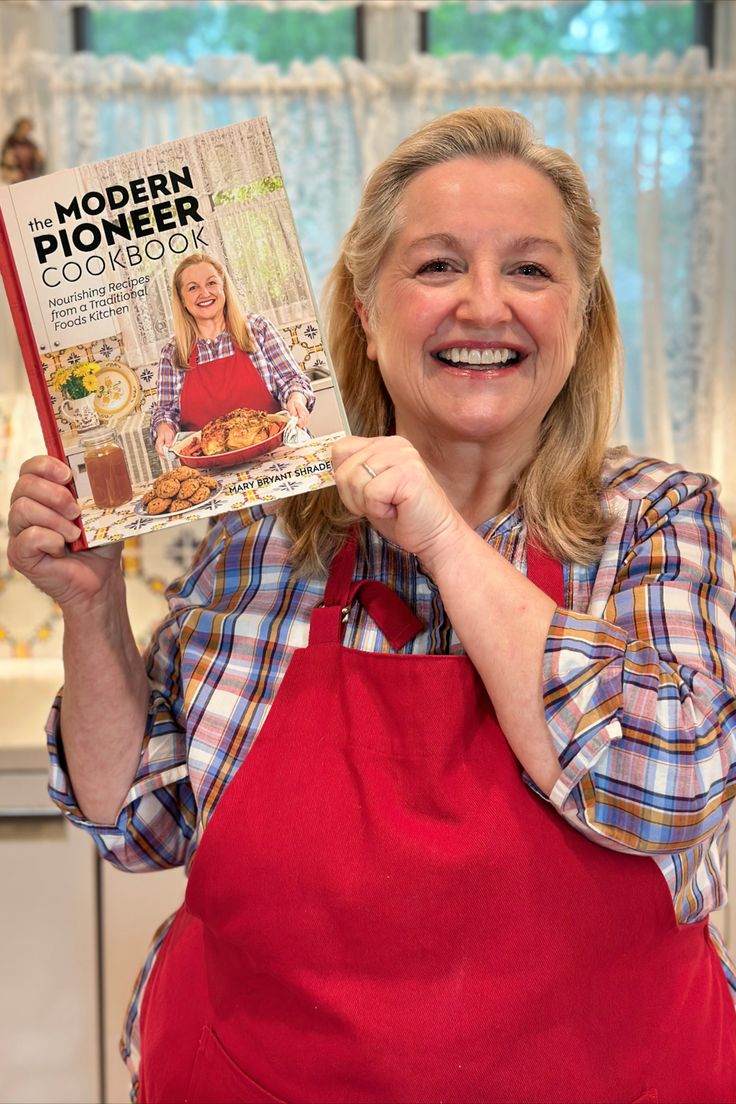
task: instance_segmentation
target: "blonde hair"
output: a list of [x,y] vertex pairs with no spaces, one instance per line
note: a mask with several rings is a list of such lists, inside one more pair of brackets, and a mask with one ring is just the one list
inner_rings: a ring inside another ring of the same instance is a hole
[[223,265],[215,257],[203,252],[195,252],[185,256],[176,267],[172,278],[171,299],[174,327],[177,366],[185,372],[189,367],[189,357],[199,335],[196,323],[184,305],[181,292],[184,274],[190,266],[206,263],[213,267],[222,281],[225,299],[224,314],[226,327],[236,345],[244,352],[252,352],[255,348],[255,343],[231,279]]
[[[529,537],[557,557],[579,563],[595,563],[611,524],[601,501],[601,472],[620,389],[620,337],[612,291],[602,268],[599,223],[583,173],[569,154],[539,142],[528,119],[514,111],[496,107],[476,107],[453,112],[435,119],[404,140],[368,178],[358,210],[327,283],[325,301],[326,333],[352,432],[365,437],[391,433],[395,411],[376,362],[367,356],[366,338],[354,304],[361,303],[369,314],[375,300],[377,276],[396,229],[400,201],[410,180],[426,168],[460,158],[515,159],[537,170],[554,184],[563,202],[565,225],[580,276],[582,327],[572,371],[542,422],[537,454],[517,480],[511,505],[523,507]],[[324,572],[345,533],[355,524],[333,487],[318,494],[288,499],[280,508],[280,517],[293,542],[292,560],[299,572]]]

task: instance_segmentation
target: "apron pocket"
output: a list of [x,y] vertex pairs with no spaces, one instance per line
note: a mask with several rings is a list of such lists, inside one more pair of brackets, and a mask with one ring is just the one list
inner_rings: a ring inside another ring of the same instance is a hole
[[634,1100],[631,1104],[658,1104],[658,1093],[656,1089],[647,1089]]
[[185,1100],[187,1104],[285,1104],[251,1079],[239,1068],[223,1047],[213,1030],[206,1025],[202,1031],[197,1055]]

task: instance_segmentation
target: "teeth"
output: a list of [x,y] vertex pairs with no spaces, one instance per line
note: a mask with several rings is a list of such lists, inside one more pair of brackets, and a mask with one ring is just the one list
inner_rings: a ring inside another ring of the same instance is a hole
[[437,354],[440,359],[456,364],[482,365],[503,364],[510,362],[516,362],[519,358],[519,354],[514,350],[506,348],[490,349],[470,349],[463,347],[455,347],[441,351]]

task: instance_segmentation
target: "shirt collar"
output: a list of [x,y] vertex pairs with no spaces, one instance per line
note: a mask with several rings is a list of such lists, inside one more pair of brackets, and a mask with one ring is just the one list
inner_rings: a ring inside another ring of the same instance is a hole
[[197,339],[197,345],[211,346],[213,344],[217,344],[224,337],[230,337],[229,331],[225,330],[218,333],[214,339],[207,339],[200,336]]

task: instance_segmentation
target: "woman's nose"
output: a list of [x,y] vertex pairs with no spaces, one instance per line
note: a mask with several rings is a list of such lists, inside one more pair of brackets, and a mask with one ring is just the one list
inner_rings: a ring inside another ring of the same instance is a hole
[[459,321],[469,322],[479,327],[489,327],[511,320],[512,314],[509,289],[501,275],[484,268],[478,268],[468,272],[462,283],[461,293],[456,312]]

